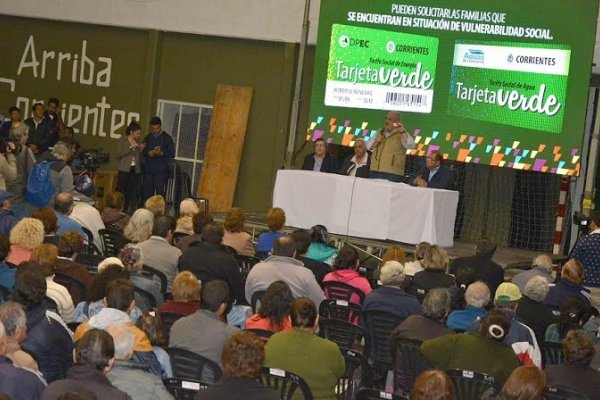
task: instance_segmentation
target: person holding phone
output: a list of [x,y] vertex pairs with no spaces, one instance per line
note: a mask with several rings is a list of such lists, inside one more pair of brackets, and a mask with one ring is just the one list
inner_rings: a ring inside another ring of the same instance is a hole
[[384,127],[378,131],[376,135],[367,142],[367,149],[371,151],[370,177],[377,179],[385,179],[394,182],[402,182],[404,179],[404,171],[406,155],[406,150],[411,149],[415,147],[415,141],[407,131],[404,125],[400,120],[400,113],[396,111],[389,111],[386,116]]
[[172,137],[162,129],[162,123],[160,118],[156,116],[150,120],[151,128],[151,132],[144,139],[145,147],[143,151],[144,156],[143,177],[143,201],[156,194],[165,197],[165,189],[169,173],[169,160],[175,157],[175,146]]

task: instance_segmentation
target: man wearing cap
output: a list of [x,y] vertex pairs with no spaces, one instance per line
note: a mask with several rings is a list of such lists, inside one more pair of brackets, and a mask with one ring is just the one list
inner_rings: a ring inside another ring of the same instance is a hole
[[[534,333],[531,328],[520,321],[516,314],[516,310],[522,297],[518,287],[514,283],[504,282],[498,286],[494,299],[494,307],[508,317],[511,321],[510,329],[503,342],[511,347],[522,365],[542,367],[541,352]],[[479,332],[479,320],[468,330],[471,332]]]
[[11,230],[16,224],[20,220],[16,217],[15,217],[11,210],[12,204],[12,194],[4,190],[0,190],[0,202],[1,206],[0,211],[0,235],[9,236]]
[[143,151],[144,158],[143,173],[143,201],[155,194],[165,197],[165,189],[169,173],[169,160],[175,157],[175,146],[172,137],[162,129],[162,123],[160,118],[156,116],[151,119],[151,132],[143,139],[146,146]]

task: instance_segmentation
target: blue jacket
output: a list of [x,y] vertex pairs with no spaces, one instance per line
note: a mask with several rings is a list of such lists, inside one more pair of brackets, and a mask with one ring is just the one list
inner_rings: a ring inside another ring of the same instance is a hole
[[[338,170],[338,166],[336,158],[327,152],[324,157],[321,165],[320,172],[331,173],[336,173]],[[315,163],[315,153],[311,153],[306,156],[303,163],[302,170],[307,170],[312,171],[314,167]]]
[[0,209],[0,235],[10,236],[10,231],[16,224],[19,220],[12,212],[12,211],[4,209]]
[[411,315],[420,315],[422,311],[421,307],[416,297],[405,292],[403,289],[393,287],[383,286],[378,288],[366,296],[364,303],[362,306],[362,312],[374,310],[389,312],[405,318]]
[[562,304],[571,297],[576,297],[583,301],[586,305],[590,307],[592,306],[591,299],[591,295],[587,289],[582,286],[566,280],[557,280],[554,284],[550,284],[549,292],[543,303],[547,307],[554,311],[559,311]]
[[13,366],[12,361],[4,356],[0,356],[0,392],[7,395],[14,400],[22,400],[39,399],[46,386],[39,377],[31,371]]
[[[453,177],[452,173],[449,168],[445,164],[441,164],[438,170],[429,182],[428,179],[431,171],[425,166],[420,170],[419,174],[424,180],[428,182],[427,187],[432,188],[453,190]],[[412,183],[414,186],[414,178]]]
[[476,321],[483,318],[487,313],[484,308],[479,308],[472,306],[468,305],[462,310],[457,310],[450,313],[448,317],[447,324],[448,328],[455,330],[466,331]]
[[[0,262],[0,286],[2,286],[12,293],[14,287],[16,271],[16,268],[8,266],[5,262]],[[6,300],[8,299],[4,299],[4,301]]]
[[[169,165],[168,160],[175,157],[175,146],[172,137],[163,130],[159,135],[154,135],[153,133],[149,133],[144,139],[146,146],[143,153],[145,157],[143,163],[144,173],[152,173],[160,171],[165,171],[169,170]],[[161,148],[163,155],[156,157],[149,157],[148,152],[156,148],[157,146]]]

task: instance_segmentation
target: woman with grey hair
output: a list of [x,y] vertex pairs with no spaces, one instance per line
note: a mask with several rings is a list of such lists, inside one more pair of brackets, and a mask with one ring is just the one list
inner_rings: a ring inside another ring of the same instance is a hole
[[152,233],[154,221],[154,215],[149,209],[141,208],[134,212],[123,232],[125,238],[132,243],[139,243],[148,239]]
[[375,290],[366,296],[362,309],[363,312],[374,310],[389,312],[404,318],[413,315],[421,314],[421,307],[415,297],[405,292],[402,287],[405,277],[402,264],[396,261],[388,261],[381,267],[380,280],[383,286]]
[[124,269],[129,273],[129,280],[133,283],[134,287],[142,290],[152,295],[156,303],[155,305],[150,304],[149,300],[140,295],[136,291],[136,303],[141,310],[144,311],[151,307],[158,307],[165,301],[161,292],[161,284],[159,280],[152,275],[145,275],[143,272],[143,257],[142,250],[137,246],[133,244],[127,244],[121,251],[119,259],[123,263]]
[[554,317],[552,311],[542,304],[549,292],[549,283],[545,277],[537,275],[531,278],[526,284],[523,296],[516,311],[518,317],[528,326],[532,329],[536,337],[537,342],[542,344],[545,340],[545,333],[547,329],[554,321]]
[[42,162],[46,161],[52,163],[49,170],[51,171],[50,178],[56,190],[55,195],[62,193],[72,193],[74,190],[74,182],[72,170],[67,163],[71,156],[71,151],[69,146],[62,142],[57,142],[49,153],[47,152],[38,157],[38,161]]
[[20,344],[25,340],[27,335],[26,316],[22,305],[15,302],[10,301],[0,304],[0,321],[5,327],[7,342],[7,351],[5,356],[11,360],[16,367],[21,367],[33,370],[38,371],[38,364],[29,353],[22,350]]

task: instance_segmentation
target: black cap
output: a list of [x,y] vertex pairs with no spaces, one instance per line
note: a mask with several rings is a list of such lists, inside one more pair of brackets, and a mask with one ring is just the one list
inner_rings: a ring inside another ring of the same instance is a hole
[[152,125],[162,125],[161,119],[157,116],[151,118],[150,123]]

